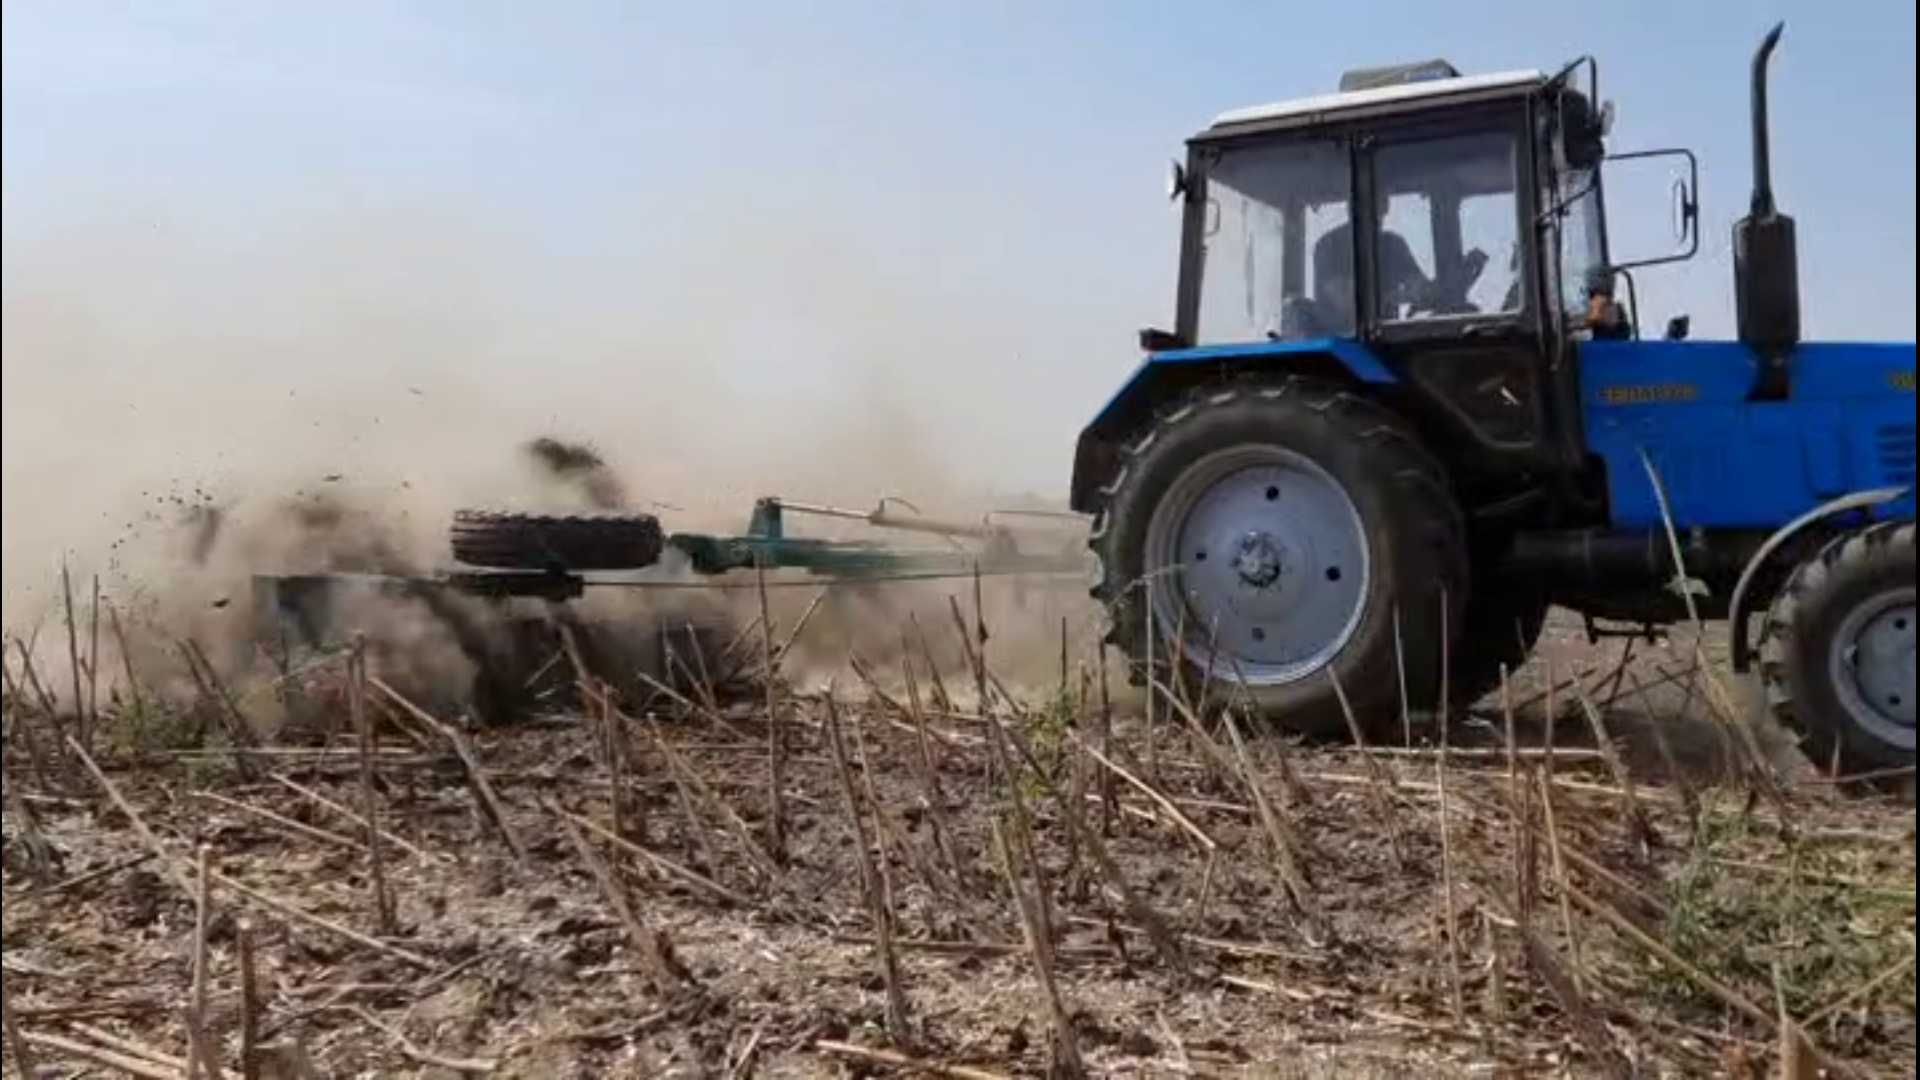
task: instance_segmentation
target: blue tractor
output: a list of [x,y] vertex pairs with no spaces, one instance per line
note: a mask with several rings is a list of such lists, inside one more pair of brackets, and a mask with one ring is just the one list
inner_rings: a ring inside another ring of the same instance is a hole
[[[1687,150],[1609,154],[1612,107],[1598,107],[1590,58],[1559,71],[1463,76],[1443,61],[1349,73],[1336,93],[1226,113],[1192,139],[1170,185],[1184,207],[1175,328],[1141,332],[1145,361],[1078,437],[1072,507],[1090,516],[1113,643],[1142,665],[1181,663],[1184,678],[1247,686],[1266,712],[1294,728],[1341,730],[1340,688],[1361,718],[1395,717],[1403,691],[1417,708],[1480,697],[1533,647],[1549,605],[1644,627],[1698,617],[1728,620],[1732,666],[1758,670],[1783,718],[1803,732],[1810,757],[1862,769],[1911,767],[1915,749],[1915,345],[1801,341],[1794,224],[1775,207],[1769,180],[1766,73],[1778,26],[1752,60],[1754,183],[1751,212],[1734,227],[1737,341],[1691,341],[1680,318],[1657,341],[1640,338],[1633,271],[1698,249],[1697,170]],[[1610,259],[1604,162],[1670,156],[1683,251],[1636,263]]]

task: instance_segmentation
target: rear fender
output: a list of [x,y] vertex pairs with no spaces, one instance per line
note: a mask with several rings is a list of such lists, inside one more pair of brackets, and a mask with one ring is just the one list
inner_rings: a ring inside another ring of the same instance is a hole
[[1750,559],[1737,582],[1729,603],[1730,660],[1733,671],[1744,674],[1750,669],[1753,654],[1748,631],[1749,616],[1759,598],[1750,595],[1755,583],[1790,541],[1820,523],[1850,512],[1883,506],[1907,495],[1908,488],[1890,487],[1851,493],[1832,500],[1810,510],[1774,532]]
[[1327,339],[1193,347],[1150,354],[1080,435],[1076,447],[1071,490],[1071,506],[1076,512],[1091,513],[1097,509],[1098,494],[1118,470],[1123,445],[1165,404],[1199,383],[1251,373],[1301,374],[1342,382],[1383,386],[1397,384],[1399,379],[1368,346],[1349,339]]

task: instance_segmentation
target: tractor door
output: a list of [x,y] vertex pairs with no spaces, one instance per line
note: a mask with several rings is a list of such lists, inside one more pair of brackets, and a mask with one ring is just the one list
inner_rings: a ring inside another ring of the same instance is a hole
[[1361,303],[1364,332],[1418,390],[1429,423],[1441,431],[1471,473],[1511,479],[1544,463],[1544,338],[1534,244],[1535,185],[1523,113],[1502,111],[1471,121],[1382,131],[1363,142],[1361,177],[1363,283]]

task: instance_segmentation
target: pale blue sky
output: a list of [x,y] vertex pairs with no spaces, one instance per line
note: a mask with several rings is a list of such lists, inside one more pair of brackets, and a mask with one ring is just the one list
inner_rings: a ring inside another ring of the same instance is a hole
[[[475,427],[500,444],[552,416],[635,458],[667,436],[786,487],[810,477],[792,439],[767,435],[787,411],[855,427],[888,415],[922,460],[967,482],[1064,493],[1074,433],[1135,363],[1134,328],[1170,321],[1177,217],[1161,197],[1165,161],[1217,111],[1331,89],[1343,68],[1443,55],[1466,72],[1554,66],[1589,51],[1619,112],[1614,149],[1688,145],[1703,158],[1706,236],[1697,262],[1642,278],[1649,318],[1691,310],[1698,337],[1729,332],[1728,230],[1748,193],[1747,60],[1767,25],[1788,19],[1774,79],[1777,190],[1799,222],[1808,335],[1911,340],[1914,334],[1915,11],[1908,3],[1206,4],[21,3],[7,0],[3,25],[7,471],[13,479],[46,455],[79,469],[86,455],[27,441],[104,410],[178,412],[211,395],[245,403],[302,401],[147,454],[180,470],[234,466],[329,403],[300,454],[366,436],[365,413],[401,383],[430,393],[439,423]],[[1664,240],[1666,205],[1612,205],[1616,249]],[[161,437],[131,423],[126,440]]]

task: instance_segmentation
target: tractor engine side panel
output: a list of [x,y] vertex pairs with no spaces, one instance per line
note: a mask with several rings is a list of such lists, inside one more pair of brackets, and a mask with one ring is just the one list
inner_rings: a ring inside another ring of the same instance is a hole
[[1807,343],[1796,348],[1790,359],[1792,390],[1788,401],[1749,402],[1758,362],[1754,352],[1739,342],[1597,341],[1581,345],[1581,393],[1589,448],[1605,467],[1612,527],[1619,529],[1659,526],[1662,516],[1639,453],[1644,448],[1661,474],[1677,527],[1764,529],[1778,526],[1834,496],[1876,486],[1907,486],[1907,494],[1874,512],[1883,519],[1914,516],[1915,408],[1914,393],[1915,347],[1911,344]]

